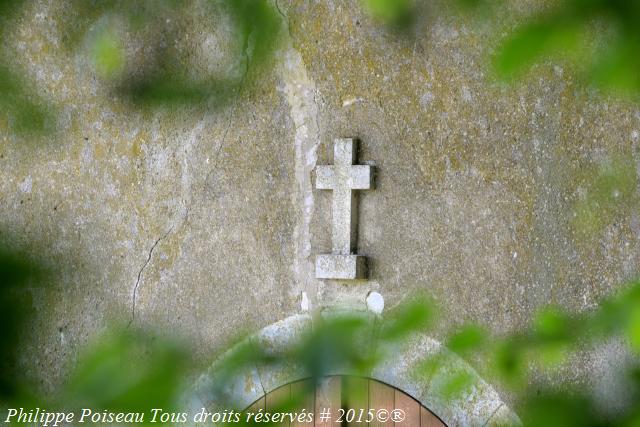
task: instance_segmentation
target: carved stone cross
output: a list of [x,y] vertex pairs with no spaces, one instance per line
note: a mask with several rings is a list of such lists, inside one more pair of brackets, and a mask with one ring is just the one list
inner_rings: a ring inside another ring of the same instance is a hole
[[354,165],[357,149],[356,140],[349,139],[335,139],[334,144],[334,166],[316,166],[316,189],[333,190],[332,213],[332,254],[320,255],[316,257],[316,278],[323,279],[355,279],[366,278],[366,260],[364,256],[355,255],[357,238],[357,199],[354,190],[364,190],[372,188],[372,176],[371,167],[367,165]]

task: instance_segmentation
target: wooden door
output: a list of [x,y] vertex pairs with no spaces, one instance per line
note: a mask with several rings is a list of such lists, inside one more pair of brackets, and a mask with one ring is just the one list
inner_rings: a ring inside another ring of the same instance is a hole
[[[267,394],[247,408],[245,414],[276,413],[291,415],[279,417],[277,425],[285,427],[337,427],[341,426],[366,427],[447,427],[438,417],[413,398],[400,390],[378,381],[367,378],[347,376],[331,376],[321,379],[314,389],[312,380],[305,380],[285,385]],[[264,422],[262,417],[259,424]]]

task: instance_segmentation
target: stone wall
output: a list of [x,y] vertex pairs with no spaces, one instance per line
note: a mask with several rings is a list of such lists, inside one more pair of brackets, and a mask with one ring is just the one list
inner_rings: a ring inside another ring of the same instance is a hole
[[[3,42],[43,97],[61,106],[58,133],[36,143],[26,143],[0,123],[0,219],[5,242],[44,252],[60,266],[52,287],[33,293],[34,323],[22,364],[46,391],[55,387],[87,338],[114,318],[178,333],[192,343],[203,366],[241,331],[254,331],[303,310],[339,304],[360,307],[370,290],[381,292],[389,308],[418,290],[432,295],[442,308],[440,331],[467,321],[479,322],[498,334],[527,325],[536,309],[551,302],[576,311],[589,309],[636,273],[640,260],[640,228],[637,213],[623,213],[588,240],[577,235],[572,220],[589,172],[617,156],[629,156],[638,163],[639,108],[585,89],[563,65],[542,64],[514,87],[494,82],[486,65],[500,33],[514,25],[534,4],[519,1],[506,13],[484,22],[458,15],[439,2],[429,3],[409,32],[397,33],[372,20],[356,1],[278,1],[283,23],[281,41],[268,69],[244,84],[240,93],[224,106],[197,105],[176,109],[138,109],[114,95],[87,65],[85,56],[61,48],[64,3],[41,1],[29,5],[14,21]],[[357,136],[362,143],[358,162],[376,166],[376,189],[360,194],[358,248],[370,261],[370,280],[349,284],[314,279],[313,256],[330,251],[331,192],[314,190],[314,165],[332,163],[332,139]],[[212,25],[192,5],[190,34],[178,46],[189,53],[195,70],[221,69],[231,73],[243,71],[224,43],[228,24]],[[577,378],[599,363],[599,356],[586,356],[566,375]],[[130,53],[144,58],[144,49]]]

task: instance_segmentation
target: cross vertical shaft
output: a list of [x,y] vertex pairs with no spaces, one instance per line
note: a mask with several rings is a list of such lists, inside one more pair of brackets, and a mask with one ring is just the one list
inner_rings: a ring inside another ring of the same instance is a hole
[[350,181],[351,170],[355,157],[356,144],[353,140],[347,139],[341,139],[334,142],[334,162],[335,180],[333,185],[332,220],[332,252],[335,254],[348,255],[356,250],[357,234],[357,207],[356,198]]

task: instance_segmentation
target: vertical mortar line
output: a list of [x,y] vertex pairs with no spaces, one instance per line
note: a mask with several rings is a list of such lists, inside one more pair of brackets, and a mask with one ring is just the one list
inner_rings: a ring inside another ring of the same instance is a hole
[[[290,33],[286,33],[284,37],[284,47],[279,53],[282,60],[280,69],[283,85],[279,88],[289,106],[291,118],[294,124],[295,133],[294,138],[294,153],[295,157],[294,174],[296,180],[292,200],[297,213],[296,223],[293,232],[294,251],[293,268],[295,283],[291,293],[299,296],[302,291],[308,290],[313,304],[317,301],[317,296],[312,293],[311,288],[315,283],[313,265],[310,259],[311,255],[311,241],[310,234],[311,218],[313,214],[314,197],[311,179],[311,175],[316,163],[316,151],[320,141],[320,137],[316,99],[317,90],[313,81],[308,76],[304,62],[300,54],[293,46]],[[279,8],[283,21],[285,16]]]

